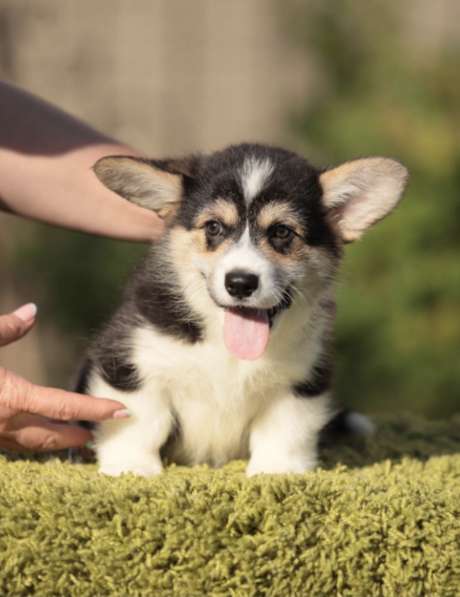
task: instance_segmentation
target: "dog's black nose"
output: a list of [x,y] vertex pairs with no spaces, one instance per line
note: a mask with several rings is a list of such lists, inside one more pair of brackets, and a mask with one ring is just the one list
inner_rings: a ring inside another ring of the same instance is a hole
[[258,288],[259,283],[259,279],[257,275],[240,270],[234,270],[234,271],[227,273],[225,277],[225,286],[229,294],[232,296],[240,299],[247,298],[252,295],[254,291]]

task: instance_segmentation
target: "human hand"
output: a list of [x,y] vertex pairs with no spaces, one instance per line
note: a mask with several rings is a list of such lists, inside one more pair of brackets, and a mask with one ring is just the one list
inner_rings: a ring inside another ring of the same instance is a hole
[[[49,451],[81,446],[91,439],[91,432],[77,425],[65,422],[79,419],[97,421],[113,418],[120,418],[128,416],[124,405],[116,401],[91,397],[56,389],[37,386],[0,367],[0,448],[18,451]],[[28,303],[11,314],[0,316],[0,347],[17,340],[27,334],[34,325],[36,316],[36,306]]]

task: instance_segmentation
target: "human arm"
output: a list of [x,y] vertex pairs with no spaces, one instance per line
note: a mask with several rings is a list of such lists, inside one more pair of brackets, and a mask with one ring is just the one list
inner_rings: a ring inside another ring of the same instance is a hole
[[7,83],[0,82],[0,209],[25,217],[42,221],[55,225],[99,235],[136,241],[147,241],[159,236],[163,229],[163,223],[156,214],[124,200],[100,184],[91,168],[99,158],[109,155],[141,155],[137,151],[98,132],[89,126],[48,103]]

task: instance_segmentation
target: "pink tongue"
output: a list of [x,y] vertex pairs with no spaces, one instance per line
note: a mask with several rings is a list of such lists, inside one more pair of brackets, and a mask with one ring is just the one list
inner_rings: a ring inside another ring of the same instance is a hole
[[251,309],[252,310],[225,309],[224,332],[224,340],[227,348],[232,354],[241,359],[250,360],[254,360],[260,357],[265,351],[269,338],[269,323],[267,311]]

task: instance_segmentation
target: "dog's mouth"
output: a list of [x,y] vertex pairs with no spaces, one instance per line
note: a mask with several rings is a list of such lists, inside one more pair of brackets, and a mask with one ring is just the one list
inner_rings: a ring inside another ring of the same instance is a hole
[[263,309],[251,308],[239,306],[235,307],[225,308],[224,327],[224,339],[227,349],[234,355],[240,359],[249,360],[255,360],[261,357],[265,351],[269,342],[270,332],[276,317],[285,309],[289,307],[291,303],[291,298],[289,293],[285,292],[282,300],[275,306],[269,309]]

